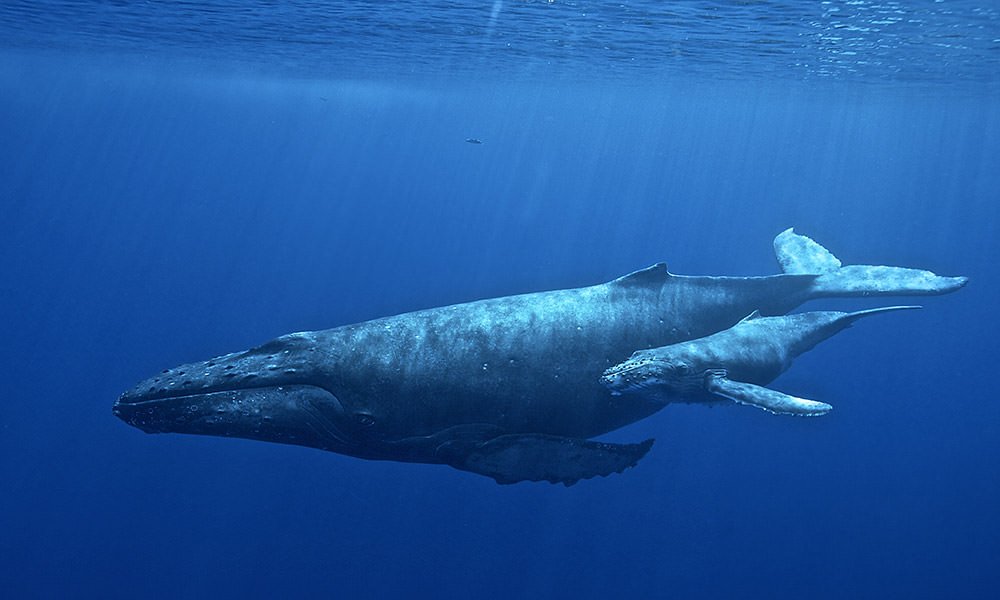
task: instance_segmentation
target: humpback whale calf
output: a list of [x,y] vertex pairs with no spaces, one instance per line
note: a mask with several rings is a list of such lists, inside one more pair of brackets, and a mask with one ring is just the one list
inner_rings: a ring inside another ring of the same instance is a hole
[[951,292],[965,285],[964,277],[942,277],[928,271],[886,266],[845,266],[818,243],[789,229],[775,237],[774,248],[784,274],[758,277],[679,276],[669,273],[662,262],[604,284],[476,301],[393,316],[327,330],[286,334],[255,348],[165,370],[122,394],[112,412],[128,423],[148,433],[171,432],[237,437],[312,447],[361,458],[440,464],[488,476],[503,484],[527,480],[571,484],[579,480],[619,472],[635,464],[651,447],[652,439],[636,444],[611,444],[590,439],[643,418],[659,410],[664,404],[641,394],[612,394],[601,382],[602,373],[639,349],[654,348],[717,333],[757,309],[761,315],[782,315],[809,299],[836,296],[932,295]]
[[885,312],[920,308],[916,306],[894,306],[854,312],[820,311],[773,317],[762,317],[757,310],[732,327],[706,337],[649,350],[637,350],[628,360],[608,369],[601,379],[613,394],[640,393],[664,404],[674,402],[714,402],[726,399],[760,408],[772,413],[805,416],[822,416],[833,409],[829,404],[795,397],[764,387],[791,366],[793,359],[846,328],[861,317]]

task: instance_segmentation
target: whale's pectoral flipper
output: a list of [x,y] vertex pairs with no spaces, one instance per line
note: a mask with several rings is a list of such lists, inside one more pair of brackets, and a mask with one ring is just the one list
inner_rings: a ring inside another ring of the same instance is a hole
[[785,274],[813,274],[818,276],[813,285],[812,291],[815,296],[931,295],[948,293],[963,287],[967,281],[967,277],[943,277],[929,271],[902,267],[871,265],[842,265],[841,261],[825,248],[810,238],[796,233],[790,227],[774,238],[775,255]]
[[654,443],[652,439],[636,444],[616,444],[542,434],[510,434],[497,437],[470,447],[462,444],[450,448],[451,459],[448,463],[456,468],[489,476],[501,484],[510,484],[522,481],[547,481],[570,486],[580,480],[617,473],[635,465],[648,451]]
[[716,375],[708,378],[706,387],[710,392],[730,399],[738,403],[754,406],[775,414],[785,414],[801,416],[820,416],[829,412],[833,407],[826,403],[799,398],[764,387],[748,383],[733,381],[723,376]]

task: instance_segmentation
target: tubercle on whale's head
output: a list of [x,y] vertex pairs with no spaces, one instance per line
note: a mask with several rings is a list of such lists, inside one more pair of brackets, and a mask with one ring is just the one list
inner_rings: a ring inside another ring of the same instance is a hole
[[296,333],[279,337],[248,350],[219,356],[208,360],[181,365],[162,372],[141,382],[123,394],[118,403],[127,403],[231,390],[297,384],[318,384],[324,374],[317,372],[315,356],[318,348],[311,333]]
[[324,360],[320,346],[312,333],[298,333],[279,337],[256,348],[166,370],[123,393],[113,407],[113,413],[127,423],[149,433],[170,432],[236,437],[302,445],[347,453],[374,424],[372,415],[351,409],[341,398],[328,360]]
[[627,360],[606,370],[602,376],[601,381],[614,395],[650,390],[677,391],[689,385],[693,377],[697,377],[690,363],[679,352],[669,352],[662,348],[653,350],[641,350],[636,352]]

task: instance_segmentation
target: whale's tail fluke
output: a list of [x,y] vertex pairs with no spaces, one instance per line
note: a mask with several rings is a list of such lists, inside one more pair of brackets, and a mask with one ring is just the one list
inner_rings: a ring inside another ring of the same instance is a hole
[[774,244],[776,257],[785,274],[811,274],[818,275],[814,282],[812,291],[815,296],[844,296],[848,297],[871,296],[925,295],[935,295],[949,293],[963,287],[967,281],[967,277],[942,277],[930,271],[900,267],[873,265],[843,265],[831,252],[809,237],[795,233],[791,227],[775,237]]

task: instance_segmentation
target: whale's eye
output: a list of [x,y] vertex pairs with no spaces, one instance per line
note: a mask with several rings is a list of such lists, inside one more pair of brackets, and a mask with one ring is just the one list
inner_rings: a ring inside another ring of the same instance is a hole
[[357,423],[364,427],[370,427],[375,425],[376,421],[373,415],[367,412],[360,411],[352,414]]

